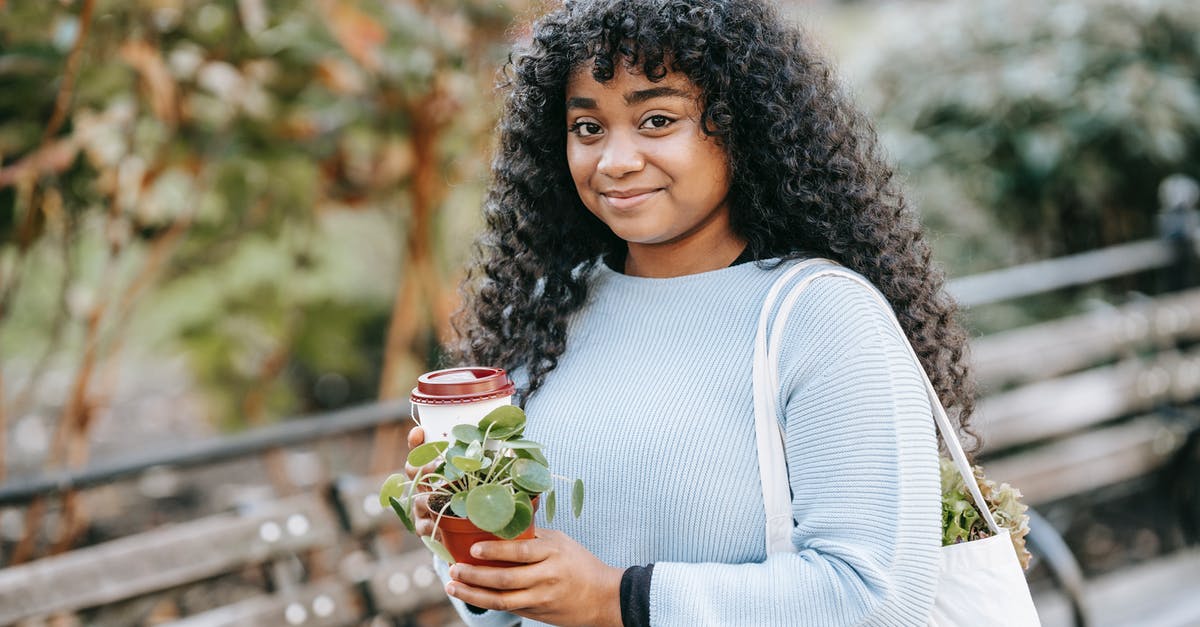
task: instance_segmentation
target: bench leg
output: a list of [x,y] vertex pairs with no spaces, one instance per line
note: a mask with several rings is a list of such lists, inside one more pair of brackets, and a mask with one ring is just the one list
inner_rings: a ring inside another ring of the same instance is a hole
[[1088,616],[1084,602],[1084,589],[1085,583],[1082,570],[1074,556],[1061,536],[1052,525],[1033,508],[1029,508],[1026,513],[1029,517],[1029,531],[1026,540],[1032,552],[1042,558],[1047,564],[1052,576],[1071,602],[1075,627],[1087,627],[1092,623]]

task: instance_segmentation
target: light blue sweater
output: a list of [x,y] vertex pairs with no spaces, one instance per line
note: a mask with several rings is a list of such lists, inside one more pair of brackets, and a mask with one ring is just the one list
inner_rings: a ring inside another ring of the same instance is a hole
[[[547,526],[540,512],[536,524],[563,530],[608,564],[621,567],[654,563],[650,599],[652,625],[878,625],[882,626],[925,625],[931,607],[939,568],[940,512],[937,448],[928,401],[918,372],[887,315],[861,285],[836,277],[819,278],[806,290],[790,316],[780,360],[780,396],[798,552],[764,558],[764,511],[756,454],[750,367],[757,316],[767,291],[784,267],[769,270],[748,263],[668,280],[623,276],[601,264],[593,273],[588,303],[570,322],[566,353],[527,406],[527,437],[543,443],[555,474],[584,479],[588,495],[581,519],[562,512]],[[509,625],[515,617],[495,611],[476,616],[454,601],[465,622],[471,626]]]

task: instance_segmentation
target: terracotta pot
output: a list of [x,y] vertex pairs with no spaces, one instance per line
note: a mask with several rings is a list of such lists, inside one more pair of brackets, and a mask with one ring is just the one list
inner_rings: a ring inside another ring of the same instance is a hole
[[[513,565],[512,562],[497,561],[474,558],[470,553],[471,546],[480,541],[505,540],[497,535],[479,529],[468,519],[448,515],[443,517],[438,527],[441,541],[457,562],[476,565],[504,567]],[[535,525],[532,521],[530,525],[522,534],[517,536],[514,540],[534,539],[535,535]],[[535,514],[538,509],[539,499],[535,498],[532,502]]]

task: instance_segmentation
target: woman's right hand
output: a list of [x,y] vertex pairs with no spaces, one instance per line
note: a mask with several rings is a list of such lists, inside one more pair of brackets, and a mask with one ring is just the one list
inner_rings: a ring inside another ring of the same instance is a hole
[[[413,521],[417,534],[423,536],[431,536],[433,529],[435,516],[428,506],[428,493],[419,494],[414,498]],[[418,426],[410,430],[407,436],[409,451],[426,442],[423,427]],[[436,471],[437,463],[433,462],[421,468],[414,467],[406,463],[405,472],[410,480],[415,479],[419,470],[424,474]],[[420,492],[427,492],[427,488],[419,487]]]

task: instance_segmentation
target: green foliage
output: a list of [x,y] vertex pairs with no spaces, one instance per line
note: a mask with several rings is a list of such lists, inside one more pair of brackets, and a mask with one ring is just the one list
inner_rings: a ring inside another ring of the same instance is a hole
[[[15,285],[8,310],[0,310],[0,353],[33,361],[52,336],[68,338],[59,352],[81,352],[80,328],[87,310],[72,309],[65,329],[53,322],[71,294],[91,294],[116,321],[104,324],[106,333],[132,328],[137,348],[152,353],[186,352],[218,415],[230,425],[240,424],[250,396],[261,395],[265,415],[329,407],[374,397],[393,292],[405,270],[401,263],[418,159],[435,165],[434,177],[454,187],[444,204],[434,197],[434,250],[441,268],[458,267],[467,254],[463,232],[474,231],[493,116],[492,81],[507,27],[525,1],[395,2],[384,0],[282,4],[271,0],[136,2],[99,0],[85,25],[80,2],[9,2],[0,9],[0,293]],[[138,274],[138,265],[156,263],[153,287],[138,295],[136,311],[113,312],[111,305]],[[105,277],[105,263],[81,263],[96,238],[112,260],[112,277]],[[68,97],[61,127],[47,129],[63,89]],[[419,147],[413,130],[420,124],[436,126],[431,144]],[[173,228],[184,233],[158,262],[150,262]],[[77,70],[67,75],[72,48],[85,32]],[[411,348],[416,369],[429,356],[423,339]],[[283,367],[270,368],[270,356],[283,356]]]
[[[453,442],[427,442],[410,451],[406,462],[417,469],[437,461],[437,468],[428,474],[419,474],[409,482],[400,474],[390,475],[380,487],[380,502],[393,508],[405,526],[412,532],[418,489],[443,498],[446,502],[436,514],[435,532],[443,516],[450,515],[468,518],[477,528],[507,539],[513,539],[529,528],[533,520],[532,498],[545,494],[547,520],[553,520],[556,508],[556,493],[553,489],[553,478],[543,456],[540,461],[519,455],[541,450],[541,444],[519,438],[525,427],[525,413],[517,406],[502,406],[489,413],[475,425],[458,425],[452,430]],[[573,481],[571,498],[574,517],[581,516],[584,496],[582,480]],[[453,561],[440,543],[430,538],[422,538],[431,549],[449,563]]]
[[[943,546],[985,538],[992,535],[954,462],[947,458],[940,458],[940,475],[941,479]],[[981,494],[999,527],[1008,531],[1019,561],[1024,569],[1028,567],[1031,556],[1026,547],[1025,538],[1029,532],[1027,506],[1020,502],[1021,492],[1006,483],[998,485],[984,476],[982,468],[975,466],[971,469]]]
[[[1200,43],[1200,4],[1189,0],[1151,0],[1133,3],[1116,0],[1068,0],[1048,3],[1031,0],[986,0],[956,4],[933,17],[926,12],[891,27],[910,36],[880,54],[869,95],[888,143],[912,178],[929,222],[935,227],[972,228],[978,235],[955,252],[966,261],[955,266],[973,268],[972,257],[983,255],[980,265],[1001,265],[1030,257],[1055,256],[1154,235],[1158,183],[1173,173],[1200,175]],[[1015,252],[999,229],[1020,246]],[[984,215],[970,217],[978,207]]]

